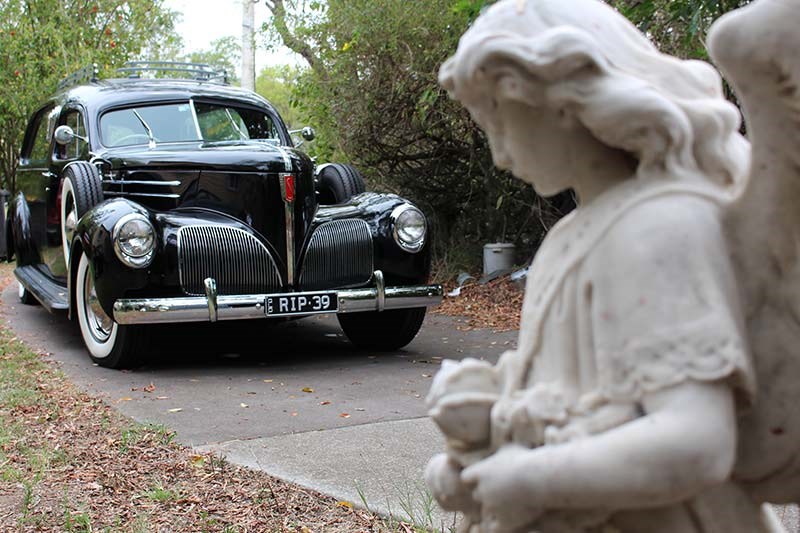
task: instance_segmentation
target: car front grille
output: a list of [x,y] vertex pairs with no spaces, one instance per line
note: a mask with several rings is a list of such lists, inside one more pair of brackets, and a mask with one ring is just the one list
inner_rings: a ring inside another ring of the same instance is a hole
[[266,247],[254,236],[242,230],[224,226],[185,226],[178,231],[178,253],[180,282],[184,292],[189,295],[205,295],[204,280],[209,277],[214,278],[219,295],[254,294],[278,291],[282,285],[279,272],[273,258]]
[[317,290],[357,286],[367,283],[373,274],[373,244],[369,227],[366,222],[354,218],[323,223],[314,232],[309,243],[301,273],[300,286],[305,290]]

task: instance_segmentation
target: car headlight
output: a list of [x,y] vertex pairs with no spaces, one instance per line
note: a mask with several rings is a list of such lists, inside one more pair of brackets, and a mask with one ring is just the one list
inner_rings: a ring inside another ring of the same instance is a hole
[[144,216],[138,213],[134,213],[123,216],[115,225],[112,232],[112,238],[115,252],[118,258],[125,264],[134,268],[143,268],[149,265],[153,259],[156,242],[155,230],[149,220]]
[[419,252],[424,245],[427,231],[427,225],[425,217],[420,210],[408,204],[404,204],[395,208],[391,215],[393,226],[393,235],[395,240],[400,247],[406,251],[414,253]]

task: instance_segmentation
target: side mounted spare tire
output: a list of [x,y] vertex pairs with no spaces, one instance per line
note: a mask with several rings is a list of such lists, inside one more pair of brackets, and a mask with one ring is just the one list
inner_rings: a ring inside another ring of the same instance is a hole
[[61,189],[61,233],[63,250],[66,265],[70,265],[70,250],[76,225],[82,216],[93,207],[103,201],[102,177],[98,168],[84,160],[68,164],[64,171]]
[[350,165],[337,163],[331,163],[323,166],[317,175],[318,181],[317,185],[320,203],[329,205],[342,203],[359,194],[363,193],[366,189],[364,180],[362,176],[355,168]]

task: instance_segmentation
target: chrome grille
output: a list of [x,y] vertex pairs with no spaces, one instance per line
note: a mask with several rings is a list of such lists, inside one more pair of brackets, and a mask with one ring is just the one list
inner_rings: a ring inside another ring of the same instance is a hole
[[219,295],[256,294],[277,291],[282,285],[280,275],[273,259],[266,247],[256,237],[239,229],[223,226],[188,226],[180,229],[178,233],[178,253],[180,282],[184,292],[189,295],[205,295],[203,280],[209,277],[215,278]]
[[307,249],[300,279],[300,286],[305,290],[315,290],[349,287],[366,284],[373,274],[373,247],[370,229],[365,221],[354,219],[346,219],[324,223],[314,231]]

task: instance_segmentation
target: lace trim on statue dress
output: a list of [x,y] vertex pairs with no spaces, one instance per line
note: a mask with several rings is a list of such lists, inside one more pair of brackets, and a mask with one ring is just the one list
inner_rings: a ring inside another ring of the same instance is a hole
[[745,357],[746,349],[740,337],[731,334],[735,327],[716,317],[709,317],[678,328],[672,328],[659,332],[653,332],[646,337],[638,337],[618,346],[599,347],[597,351],[601,394],[610,400],[640,399],[644,394],[673,386],[689,380],[708,382],[729,378],[733,380],[733,389],[745,393],[746,397],[739,399],[747,402],[754,396],[756,388],[755,380]]

